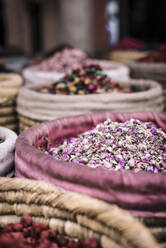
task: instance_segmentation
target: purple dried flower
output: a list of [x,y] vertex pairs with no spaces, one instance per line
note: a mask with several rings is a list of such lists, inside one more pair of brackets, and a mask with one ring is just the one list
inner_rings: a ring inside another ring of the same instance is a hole
[[146,163],[147,161],[148,160],[144,157],[142,160],[142,162]]
[[152,127],[152,124],[151,123],[147,123],[147,127],[150,128]]
[[153,166],[149,165],[147,168],[147,171],[153,172]]
[[154,168],[154,173],[158,173],[158,169],[156,168]]
[[110,125],[109,127],[109,130],[112,131],[113,131],[113,129]]
[[152,134],[156,134],[157,132],[155,128],[152,128],[151,131]]

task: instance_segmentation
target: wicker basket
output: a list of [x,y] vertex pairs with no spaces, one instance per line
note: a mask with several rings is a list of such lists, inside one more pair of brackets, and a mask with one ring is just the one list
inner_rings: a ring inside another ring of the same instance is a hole
[[118,50],[116,51],[112,51],[109,56],[110,59],[117,62],[122,63],[126,62],[128,60],[133,60],[142,58],[148,55],[148,53],[146,52],[141,51],[129,50]]
[[26,130],[31,127],[38,124],[42,123],[43,122],[39,121],[23,116],[19,114],[18,113],[19,125],[19,130],[20,134],[21,132]]
[[60,235],[66,235],[71,238],[84,239],[90,237],[95,237],[100,243],[103,248],[158,248],[160,247],[156,242],[150,232],[137,220],[114,205],[109,205],[96,199],[83,195],[66,191],[50,184],[40,181],[34,181],[26,179],[21,179],[13,178],[15,179],[0,178],[0,225],[3,226],[9,223],[16,223],[20,221],[21,216],[27,215],[31,215],[34,221],[38,221],[46,224],[49,228],[56,229]]
[[163,111],[163,100],[161,86],[157,83],[153,81],[139,80],[129,80],[127,81],[120,81],[121,84],[125,86],[134,85],[139,85],[142,89],[142,91],[138,93],[132,93],[128,94],[122,93],[102,94],[76,95],[72,96],[72,95],[67,96],[65,95],[54,95],[50,94],[40,93],[34,90],[38,87],[35,86],[24,87],[20,90],[17,101],[17,110],[20,116],[20,128],[22,129],[33,125],[29,123],[40,122],[50,120],[66,116],[71,116],[95,112],[104,112],[109,111],[116,112],[120,111],[124,112],[129,111],[127,112],[142,111]]
[[0,138],[2,141],[0,144],[0,176],[7,176],[9,177],[14,175],[14,155],[15,145],[17,137],[17,135],[12,131],[6,128],[2,127],[0,127]]
[[166,108],[166,64],[154,63],[145,63],[134,61],[127,61],[126,64],[130,67],[131,71],[131,77],[133,78],[140,79],[149,79],[157,81],[160,83],[163,89],[164,100],[165,106],[165,110]]
[[2,73],[4,74],[0,74],[0,125],[6,127],[10,128],[16,131],[17,129],[17,115],[15,106],[16,102],[16,97],[20,88],[22,84],[22,79],[19,75],[15,74],[11,74],[5,73],[7,74]]

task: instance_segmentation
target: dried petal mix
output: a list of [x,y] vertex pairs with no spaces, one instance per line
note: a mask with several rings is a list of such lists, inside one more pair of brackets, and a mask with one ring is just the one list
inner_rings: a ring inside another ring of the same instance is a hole
[[3,248],[99,248],[101,247],[98,242],[95,238],[88,238],[85,240],[75,240],[67,239],[69,238],[63,236],[59,236],[57,232],[54,230],[48,229],[45,224],[37,222],[32,222],[32,217],[28,216],[25,216],[21,218],[21,223],[11,224],[9,224],[3,228],[0,228],[0,247]]
[[117,171],[122,170],[131,170],[135,172],[144,171],[154,172],[154,173],[166,171],[166,134],[162,130],[157,128],[151,122],[142,122],[138,120],[132,119],[124,123],[112,122],[109,118],[103,123],[99,124],[92,130],[82,133],[78,137],[74,137],[64,141],[64,143],[58,147],[51,148],[47,153],[59,160],[62,160],[68,162],[72,162],[88,166],[92,168],[103,168],[109,170],[113,170]]
[[83,65],[85,63],[86,55],[85,53],[78,49],[65,49],[60,52],[55,53],[55,55],[44,61],[39,66],[41,71],[49,72],[50,71],[56,71],[62,73],[68,73],[72,70]]
[[78,68],[74,70],[69,74],[68,74],[63,78],[62,78],[56,82],[55,83],[46,85],[36,90],[42,93],[58,94],[69,95],[81,95],[90,94],[111,93],[115,93],[119,92],[124,93],[128,93],[137,92],[141,90],[140,86],[132,85],[129,87],[124,87],[116,82],[110,79],[107,75],[102,72],[102,68],[99,65],[95,64],[88,64],[80,68]]
[[166,44],[161,44],[157,50],[153,52],[149,55],[138,60],[139,62],[150,63],[166,63]]

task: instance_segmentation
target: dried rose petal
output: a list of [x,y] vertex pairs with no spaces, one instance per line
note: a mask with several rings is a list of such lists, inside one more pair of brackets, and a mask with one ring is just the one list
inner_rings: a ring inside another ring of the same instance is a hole
[[52,148],[49,151],[49,155],[53,154],[56,159],[77,163],[81,165],[86,165],[93,168],[101,168],[118,171],[119,170],[133,170],[134,172],[138,172],[142,170],[156,173],[166,171],[166,134],[161,129],[157,129],[152,123],[147,122],[144,123],[138,120],[132,119],[122,123],[113,122],[109,119],[103,123],[99,124],[93,129],[81,134],[76,138],[72,138],[65,140],[63,144],[58,147]]

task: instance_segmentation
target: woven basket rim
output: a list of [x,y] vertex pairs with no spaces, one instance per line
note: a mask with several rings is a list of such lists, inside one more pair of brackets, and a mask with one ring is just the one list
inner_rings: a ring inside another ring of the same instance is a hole
[[15,73],[0,73],[0,86],[1,88],[1,83],[7,83],[5,84],[9,83],[13,83],[13,87],[14,85],[14,81],[17,86],[21,86],[23,80],[21,76],[19,74]]
[[[30,208],[31,204],[37,205],[40,210],[40,214],[46,218],[44,206],[51,207],[58,209],[61,211],[66,211],[73,214],[69,217],[78,224],[79,224],[78,220],[76,216],[87,216],[88,219],[94,221],[99,224],[104,225],[103,234],[111,237],[111,231],[109,232],[111,228],[120,232],[120,236],[124,237],[124,239],[130,243],[132,247],[148,248],[149,246],[155,248],[159,247],[150,233],[148,229],[143,226],[140,222],[130,215],[126,213],[118,207],[114,205],[110,205],[106,203],[91,197],[72,192],[66,191],[56,186],[46,182],[42,181],[37,181],[28,179],[16,178],[4,178],[0,177],[0,193],[1,201],[0,205],[4,203],[9,203],[11,207],[15,214],[19,213],[16,206],[20,203],[26,204]],[[32,217],[38,215],[39,211],[35,212],[34,206],[31,210]],[[56,217],[56,212],[52,211],[51,213],[52,217]],[[22,198],[17,196],[22,193]],[[24,207],[21,210],[24,215]],[[104,228],[108,229],[106,234]],[[96,231],[98,228],[96,225]],[[2,215],[1,211],[0,215]],[[91,227],[93,231],[93,227]]]
[[141,68],[145,70],[147,67],[147,69],[151,69],[157,71],[159,69],[161,69],[166,70],[166,63],[151,63],[141,62],[134,60],[129,60],[125,62],[126,65],[135,67],[136,66],[141,69]]
[[144,51],[140,50],[128,49],[114,49],[116,50],[112,50],[110,53],[110,54],[113,53],[131,53],[135,54],[133,53],[138,54],[146,54],[150,52],[148,51],[146,51],[142,50]]
[[[126,96],[133,96],[133,98],[143,93],[149,93],[153,90],[157,88],[161,89],[161,87],[157,82],[153,80],[141,79],[129,79],[127,80],[117,80],[118,83],[125,83],[123,84],[131,83],[139,85],[141,83],[139,82],[144,82],[146,85],[147,87],[150,83],[151,84],[151,88],[147,90],[134,93],[111,93],[108,95],[114,96],[118,96],[120,97],[125,95]],[[35,91],[35,89],[37,89],[43,87],[41,86],[48,85],[48,83],[40,83],[36,85],[27,85],[21,88],[19,94],[19,96],[25,91],[30,94],[34,93],[33,94],[34,98],[36,96],[42,96],[45,98],[55,99],[56,98],[57,100],[61,99],[64,95],[55,94],[43,93]],[[90,99],[94,99],[97,97],[104,97],[107,93],[103,94],[90,94],[85,96],[89,98]],[[74,95],[75,99],[77,100],[85,98],[84,97],[84,95]],[[73,95],[65,95],[68,99],[71,98],[72,100],[73,96]],[[52,83],[53,85],[53,82]]]

